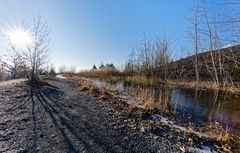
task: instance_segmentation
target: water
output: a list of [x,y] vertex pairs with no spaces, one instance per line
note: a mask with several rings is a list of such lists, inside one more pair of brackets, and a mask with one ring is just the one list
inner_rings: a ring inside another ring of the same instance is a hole
[[110,83],[103,81],[99,80],[101,79],[95,78],[83,78],[85,79],[93,82],[94,85],[98,87],[106,87],[108,89],[116,89],[121,93],[122,93],[126,90],[125,89],[123,82],[119,82],[112,84],[114,83]]
[[232,130],[236,129],[240,130],[240,99],[235,97],[231,94],[218,91],[204,90],[205,91],[200,90],[188,89],[174,89],[171,96],[171,105],[172,111],[175,111],[183,114],[190,115],[193,122],[201,123],[210,122],[217,122],[222,125],[227,126]]
[[[223,126],[228,126],[229,130],[236,131],[240,131],[240,98],[235,97],[231,94],[215,90],[202,90],[190,89],[174,88],[170,94],[170,100],[171,112],[190,117],[190,121],[196,123],[202,123],[213,122],[217,122]],[[130,92],[128,91],[137,91],[141,89],[135,87],[134,90],[129,90],[129,86],[127,87],[124,86],[123,82],[119,82],[115,84],[108,83],[97,79],[87,79],[91,80],[97,87],[104,87],[112,89],[118,89],[122,95]],[[162,92],[155,90],[153,95],[156,100],[156,93]]]
[[66,78],[62,75],[64,74],[58,74],[57,73],[56,78],[63,79],[64,79]]

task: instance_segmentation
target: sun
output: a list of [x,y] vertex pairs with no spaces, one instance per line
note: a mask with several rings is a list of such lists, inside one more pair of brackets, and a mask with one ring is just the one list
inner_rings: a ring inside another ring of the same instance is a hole
[[29,31],[24,29],[20,27],[16,28],[10,28],[8,32],[7,31],[7,36],[11,44],[18,48],[22,48],[28,46],[26,45],[30,44],[32,39],[31,40],[31,35]]

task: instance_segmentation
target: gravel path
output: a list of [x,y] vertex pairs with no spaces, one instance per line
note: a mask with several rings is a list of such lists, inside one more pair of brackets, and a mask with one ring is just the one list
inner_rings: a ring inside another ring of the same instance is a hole
[[0,152],[52,152],[56,153],[67,152],[71,153],[78,152],[95,152],[97,153],[106,152],[178,152],[179,148],[176,143],[170,141],[162,137],[157,137],[149,133],[140,131],[136,126],[138,123],[132,118],[128,118],[109,105],[105,102],[83,92],[79,92],[79,87],[75,82],[65,80],[57,79],[49,83],[53,86],[46,86],[43,88],[29,92],[27,86],[18,83],[13,86],[0,86]]

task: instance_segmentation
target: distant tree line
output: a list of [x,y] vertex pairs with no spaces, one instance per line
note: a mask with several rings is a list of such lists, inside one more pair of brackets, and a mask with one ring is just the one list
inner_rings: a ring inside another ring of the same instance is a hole
[[102,69],[107,68],[116,69],[113,63],[109,63],[111,64],[108,63],[107,64],[103,65],[105,64],[101,64],[98,69],[96,66],[97,65],[93,65],[92,70]]

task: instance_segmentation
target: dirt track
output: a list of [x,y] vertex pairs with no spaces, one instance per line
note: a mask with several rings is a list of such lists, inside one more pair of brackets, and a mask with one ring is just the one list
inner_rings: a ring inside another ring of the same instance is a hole
[[13,86],[0,86],[0,152],[99,152],[174,152],[179,151],[179,147],[176,143],[172,142],[164,137],[157,137],[149,133],[141,132],[137,126],[138,123],[132,118],[128,118],[109,105],[107,103],[89,95],[84,92],[79,92],[79,87],[75,82],[57,79],[51,82],[51,86],[46,86],[41,89],[29,91],[26,85],[19,83]]

